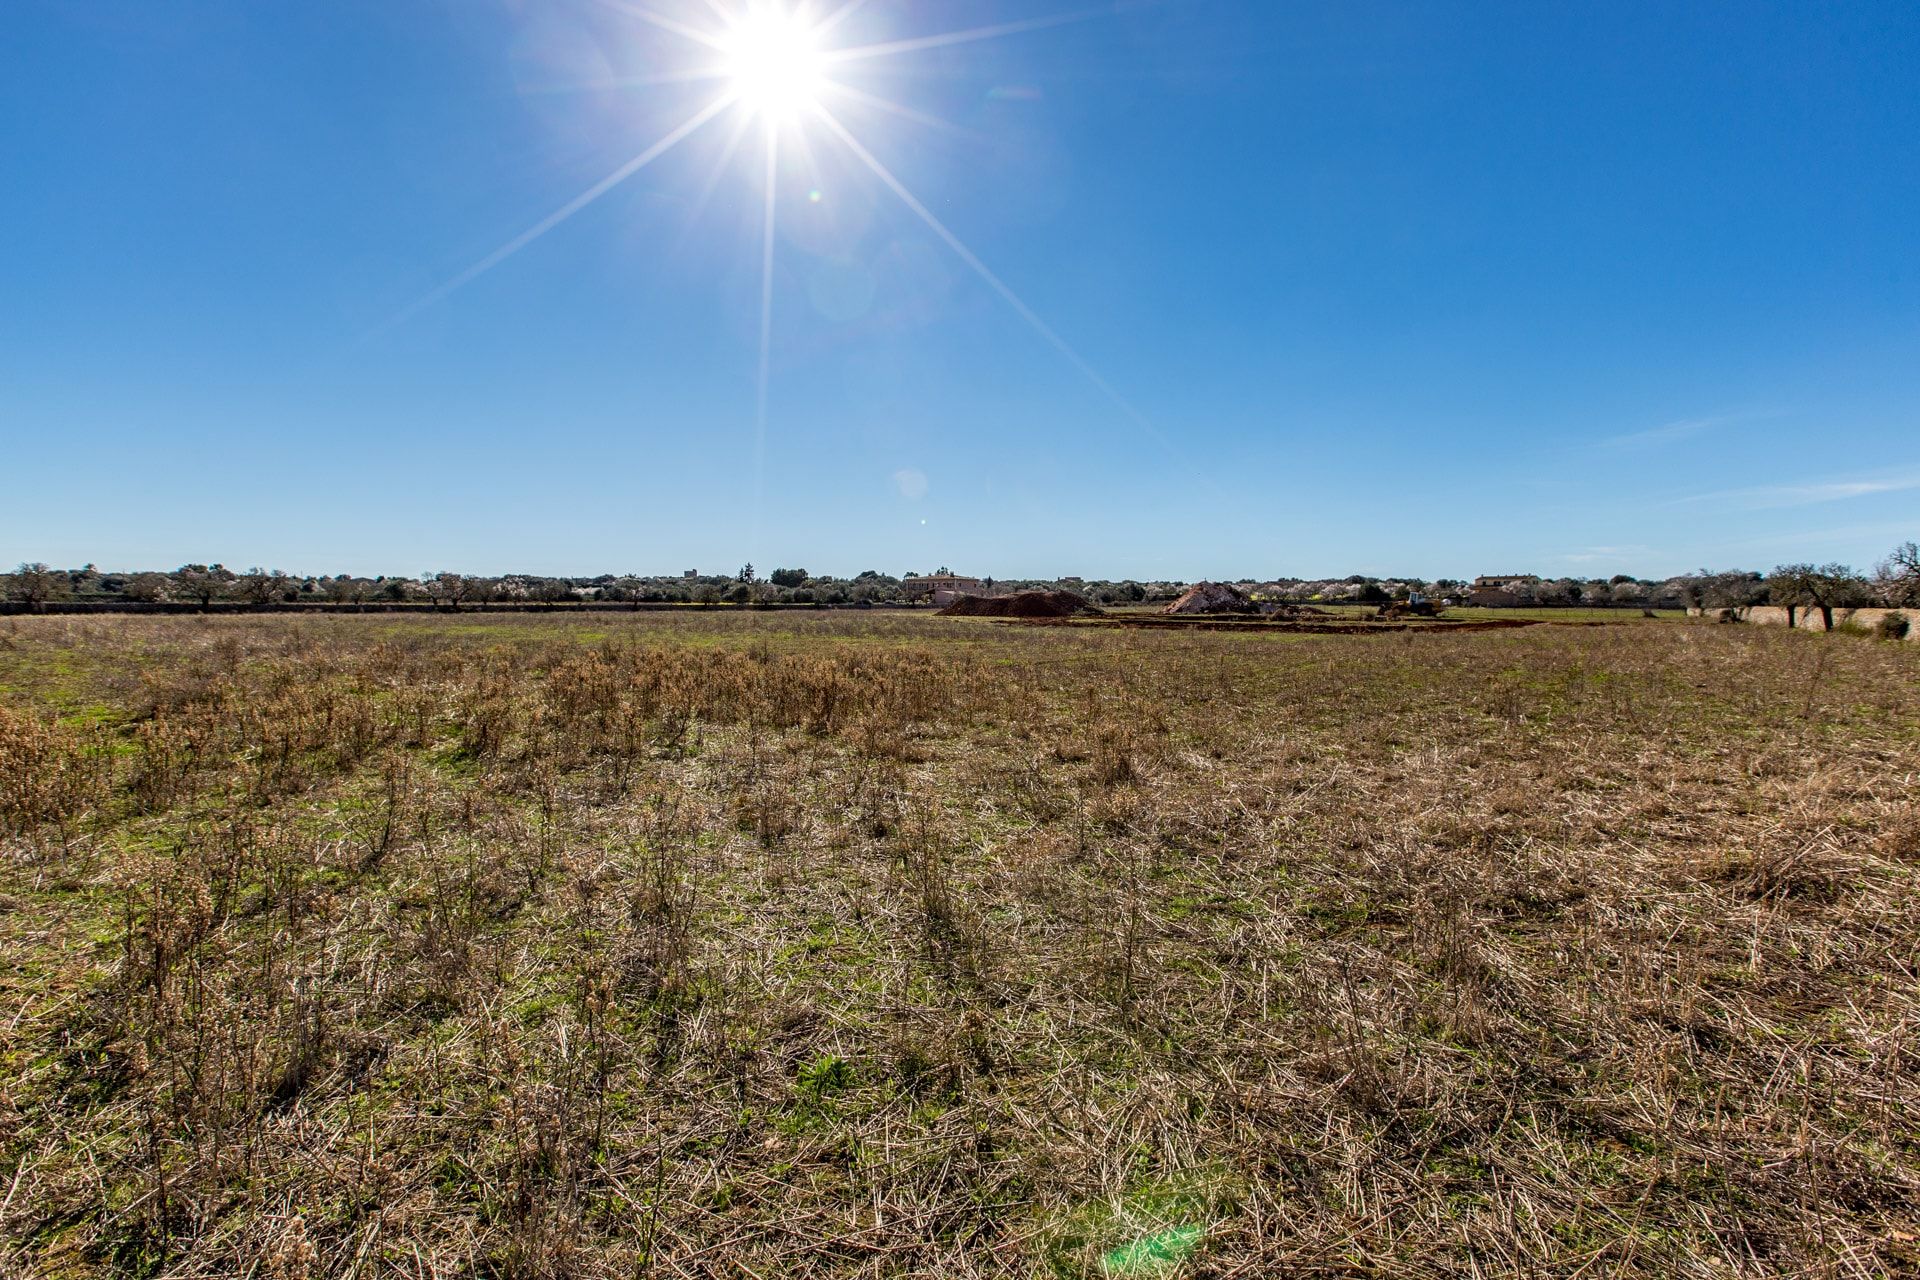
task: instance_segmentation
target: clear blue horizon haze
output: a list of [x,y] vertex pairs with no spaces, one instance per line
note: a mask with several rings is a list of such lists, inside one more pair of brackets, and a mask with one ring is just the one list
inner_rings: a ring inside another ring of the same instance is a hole
[[[1901,3],[1117,3],[876,0],[772,21],[771,73],[718,24],[742,0],[348,0],[293,6],[222,0],[15,0],[0,19],[0,445],[0,558],[130,570],[212,560],[317,573],[730,571],[740,565],[1137,579],[1516,572],[1600,576],[1841,559],[1865,567],[1920,529],[1920,5]],[[745,94],[620,181],[605,181],[725,94]],[[770,274],[765,251],[769,138],[775,138]]]

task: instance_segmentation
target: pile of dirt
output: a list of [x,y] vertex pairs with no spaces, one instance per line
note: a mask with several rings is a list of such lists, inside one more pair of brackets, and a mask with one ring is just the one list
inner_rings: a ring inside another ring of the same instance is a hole
[[1035,590],[990,597],[963,595],[938,612],[940,616],[1006,617],[1027,618],[1062,618],[1085,614],[1100,614],[1100,610],[1078,595],[1067,591],[1039,591]]
[[1202,582],[1195,585],[1161,611],[1167,614],[1211,614],[1258,613],[1260,607],[1244,592],[1230,584]]

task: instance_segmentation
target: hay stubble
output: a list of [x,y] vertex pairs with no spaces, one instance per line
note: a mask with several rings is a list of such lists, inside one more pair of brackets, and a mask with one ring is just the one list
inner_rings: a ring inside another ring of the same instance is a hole
[[1023,630],[913,617],[469,621],[27,619],[0,633],[0,1144],[5,1259],[30,1274],[789,1275],[1895,1274],[1918,1266],[1920,814],[1916,655],[1864,640],[1683,624],[1358,638]]

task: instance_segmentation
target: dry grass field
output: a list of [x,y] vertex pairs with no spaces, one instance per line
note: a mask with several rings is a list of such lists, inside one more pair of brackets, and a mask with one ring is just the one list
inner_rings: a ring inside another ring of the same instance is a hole
[[1920,652],[1869,640],[1679,622],[1340,638],[1035,629],[920,617],[844,615],[0,621],[0,1266],[21,1276],[1605,1276],[1891,1276],[1920,1270]]

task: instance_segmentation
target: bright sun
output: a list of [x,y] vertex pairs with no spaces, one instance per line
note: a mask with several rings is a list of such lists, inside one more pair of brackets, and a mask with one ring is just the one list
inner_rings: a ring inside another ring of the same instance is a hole
[[[890,192],[1042,338],[1156,440],[1161,436],[1138,411],[998,276],[858,138],[837,112],[858,123],[863,110],[941,128],[950,125],[859,86],[859,68],[877,62],[1092,20],[1102,12],[1099,6],[926,35],[858,42],[846,34],[884,21],[869,10],[870,0],[673,0],[691,14],[704,7],[718,21],[690,21],[654,11],[663,0],[603,0],[609,7],[700,49],[658,77],[637,77],[637,84],[714,82],[719,91],[706,103],[599,181],[423,297],[387,322],[397,323],[462,287],[539,239],[721,117],[737,123],[721,154],[724,165],[753,119],[763,124],[766,164],[760,241],[760,357],[755,440],[763,441],[766,430],[774,290],[778,192],[783,175],[804,178],[812,205],[822,202],[816,144],[835,144]],[[937,8],[935,5],[871,5],[871,10]],[[799,144],[780,157],[787,138]]]
[[816,32],[785,9],[771,6],[750,11],[723,37],[724,76],[739,99],[761,116],[770,120],[788,119],[815,105],[825,83],[825,62]]

